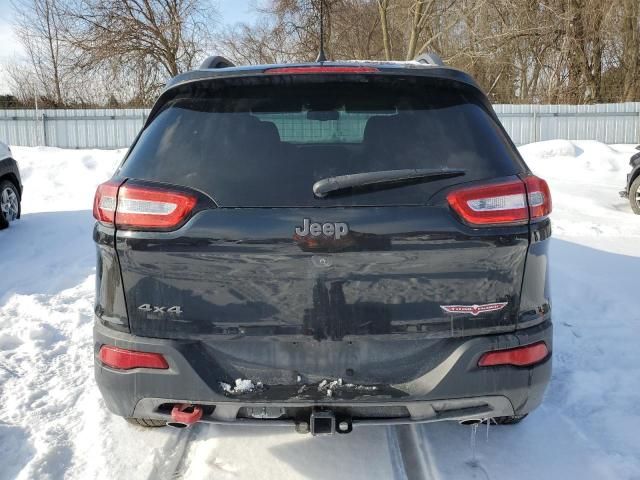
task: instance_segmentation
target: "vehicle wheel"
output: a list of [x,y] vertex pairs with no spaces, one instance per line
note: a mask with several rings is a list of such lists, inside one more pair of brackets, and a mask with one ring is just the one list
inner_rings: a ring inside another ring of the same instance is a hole
[[498,417],[494,417],[493,420],[497,425],[512,425],[520,423],[523,420],[529,415],[527,414],[523,414],[525,415],[508,416]]
[[632,182],[629,193],[629,198],[630,204],[632,209],[635,214],[640,215],[640,175]]
[[125,419],[126,421],[134,425],[135,425],[147,428],[153,428],[162,427],[166,426],[166,422],[162,420],[143,418],[134,418],[130,417]]
[[8,180],[2,180],[0,183],[0,212],[4,219],[4,223],[6,226],[20,217],[20,195],[16,186]]

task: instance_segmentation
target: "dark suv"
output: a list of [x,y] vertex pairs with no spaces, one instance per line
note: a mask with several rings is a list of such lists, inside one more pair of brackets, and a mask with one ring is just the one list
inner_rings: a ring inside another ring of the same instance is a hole
[[[632,156],[629,163],[632,169],[630,173],[627,174],[627,181],[624,190],[620,192],[621,196],[628,199],[633,212],[636,214],[640,215],[640,152],[633,155]],[[636,150],[640,150],[640,146],[636,146]]]
[[23,188],[18,165],[14,159],[10,148],[5,144],[0,141],[0,230],[9,227],[10,223],[20,218],[21,212],[21,199]]
[[203,68],[174,77],[161,94],[144,127],[112,179],[98,188],[94,204],[97,269],[95,344],[96,379],[109,410],[144,426],[187,426],[195,422],[277,425],[292,424],[302,433],[347,433],[356,425],[458,420],[467,424],[493,418],[499,423],[514,423],[540,404],[551,373],[552,330],[548,278],[551,198],[546,183],[531,174],[475,81],[463,72],[437,65],[345,62],[234,67],[222,62],[222,68]]

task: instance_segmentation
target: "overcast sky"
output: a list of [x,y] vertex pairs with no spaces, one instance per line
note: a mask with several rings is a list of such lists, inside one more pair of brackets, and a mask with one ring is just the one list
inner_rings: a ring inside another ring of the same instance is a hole
[[[12,24],[14,14],[11,0],[0,0],[0,94],[8,93],[3,71],[5,62],[16,57],[20,57],[23,53],[13,33]],[[256,4],[256,0],[210,0],[218,5],[218,9],[221,16],[221,22],[224,24],[233,24],[242,21],[248,21],[252,19],[251,6]]]

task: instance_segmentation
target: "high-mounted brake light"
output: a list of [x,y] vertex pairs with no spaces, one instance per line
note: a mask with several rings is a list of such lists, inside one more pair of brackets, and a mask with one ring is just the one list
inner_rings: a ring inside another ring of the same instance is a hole
[[519,179],[508,182],[471,187],[453,191],[446,196],[450,206],[466,223],[476,226],[512,224],[525,224],[530,220],[546,217],[551,211],[551,196],[546,182],[538,177],[530,176],[523,181]]
[[129,350],[107,345],[103,345],[100,349],[99,354],[100,361],[107,366],[117,369],[126,370],[137,368],[168,369],[169,366],[165,358],[159,353],[144,352]]
[[121,186],[117,183],[111,181],[100,185],[97,190],[94,202],[94,217],[99,221],[105,224],[125,228],[160,228],[164,229],[178,226],[192,211],[197,202],[195,197],[186,193],[150,187],[125,184]]
[[538,342],[533,344],[509,349],[492,351],[483,354],[478,363],[478,366],[483,367],[503,365],[510,365],[522,367],[532,365],[538,363],[546,358],[549,353],[547,346],[544,342]]
[[312,74],[335,73],[340,73],[344,74],[353,73],[372,73],[379,72],[379,69],[375,67],[357,66],[351,67],[341,66],[303,66],[301,67],[282,67],[272,68],[265,70],[265,74]]

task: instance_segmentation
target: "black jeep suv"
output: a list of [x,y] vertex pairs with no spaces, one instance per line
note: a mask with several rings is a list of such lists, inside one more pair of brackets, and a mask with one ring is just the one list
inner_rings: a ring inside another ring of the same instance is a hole
[[95,343],[96,378],[109,410],[143,426],[186,426],[198,422],[295,426],[300,433],[347,433],[357,425],[455,420],[468,423],[494,418],[499,423],[514,423],[540,404],[551,373],[552,331],[548,274],[551,199],[546,182],[531,174],[475,81],[464,73],[444,66],[415,63],[326,62],[309,64],[233,67],[222,61],[222,68],[203,68],[174,77],[161,94],[144,127],[112,179],[98,188],[94,205],[97,264]]

